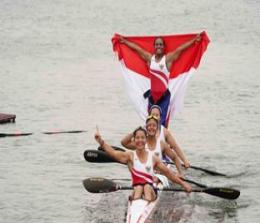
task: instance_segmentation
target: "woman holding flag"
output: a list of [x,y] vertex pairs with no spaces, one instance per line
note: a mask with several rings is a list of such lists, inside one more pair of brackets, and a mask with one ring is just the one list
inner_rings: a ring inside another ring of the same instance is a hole
[[201,39],[200,33],[192,39],[183,44],[176,49],[172,51],[165,54],[165,43],[163,37],[157,37],[154,41],[154,55],[142,48],[138,45],[120,36],[119,41],[136,52],[137,52],[140,57],[144,60],[148,67],[151,74],[151,86],[150,90],[149,90],[144,93],[144,97],[149,99],[148,111],[152,105],[156,104],[160,106],[162,110],[162,114],[161,119],[162,125],[166,126],[167,118],[167,113],[170,101],[171,95],[170,91],[168,89],[168,85],[170,73],[171,68],[173,63],[179,58],[183,51],[184,51],[191,46],[196,42],[199,42]]
[[160,106],[162,110],[161,122],[167,129],[170,118],[175,116],[182,108],[184,95],[188,80],[197,69],[204,52],[206,51],[209,40],[206,33],[204,32],[198,34],[171,35],[159,36],[123,36],[116,33],[112,39],[113,50],[117,53],[121,66],[125,82],[125,88],[131,101],[134,105],[137,112],[143,120],[145,120],[152,105],[156,104]]

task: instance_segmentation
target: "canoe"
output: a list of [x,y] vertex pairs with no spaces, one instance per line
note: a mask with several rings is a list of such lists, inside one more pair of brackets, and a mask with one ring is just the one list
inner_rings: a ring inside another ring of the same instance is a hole
[[153,214],[156,209],[156,207],[160,198],[160,196],[163,190],[163,186],[164,185],[160,184],[157,186],[159,190],[160,189],[157,194],[157,198],[155,201],[149,202],[143,199],[139,199],[130,201],[129,199],[128,204],[127,214],[126,223],[143,223]]

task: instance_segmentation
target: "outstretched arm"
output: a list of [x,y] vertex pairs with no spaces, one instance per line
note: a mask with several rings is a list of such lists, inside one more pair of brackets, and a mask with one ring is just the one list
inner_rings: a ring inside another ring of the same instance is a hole
[[170,146],[177,154],[180,158],[184,164],[185,168],[187,168],[191,165],[190,164],[188,160],[178,144],[177,143],[173,136],[172,135],[169,130],[165,129],[165,137],[166,141]]
[[168,53],[166,56],[166,62],[168,70],[170,70],[171,67],[173,62],[177,60],[183,51],[184,51],[191,46],[196,42],[200,41],[201,40],[201,36],[200,34],[196,34],[198,35],[194,38],[190,40],[183,44],[173,51]]
[[97,131],[95,135],[95,138],[96,140],[99,144],[106,152],[107,154],[119,162],[125,164],[127,164],[130,159],[130,155],[129,152],[125,152],[119,151],[114,150],[113,148],[104,141],[98,131]]
[[176,153],[171,149],[169,145],[164,142],[161,142],[161,147],[163,150],[164,154],[168,156],[175,164],[178,172],[181,177],[183,177],[183,173],[181,169],[181,163]]
[[124,44],[138,53],[138,54],[146,63],[150,64],[151,59],[152,55],[136,44],[122,37],[119,38],[120,43],[123,43]]
[[133,141],[132,142],[133,137],[133,133],[130,133],[126,135],[121,141],[122,146],[126,147],[126,148],[131,150],[135,150],[135,145]]
[[187,183],[183,181],[177,176],[175,175],[171,169],[166,167],[160,160],[159,158],[154,156],[154,162],[155,168],[165,175],[166,177],[174,183],[176,183],[182,186],[187,192],[191,192],[191,186]]

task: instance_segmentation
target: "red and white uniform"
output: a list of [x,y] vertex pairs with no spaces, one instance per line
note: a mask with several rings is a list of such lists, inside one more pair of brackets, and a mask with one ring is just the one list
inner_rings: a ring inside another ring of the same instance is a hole
[[151,79],[151,93],[152,97],[155,102],[159,100],[164,93],[165,93],[168,88],[168,85],[170,73],[169,72],[166,65],[166,56],[163,56],[159,62],[156,62],[155,57],[155,55],[153,55],[151,59],[150,67]]
[[136,151],[134,151],[133,154],[133,166],[131,170],[132,182],[133,186],[138,185],[143,185],[147,183],[152,184],[153,184],[153,177],[154,173],[153,164],[153,155],[151,152],[147,151],[148,153],[148,157],[146,162],[144,163],[141,162],[138,157],[136,153]]

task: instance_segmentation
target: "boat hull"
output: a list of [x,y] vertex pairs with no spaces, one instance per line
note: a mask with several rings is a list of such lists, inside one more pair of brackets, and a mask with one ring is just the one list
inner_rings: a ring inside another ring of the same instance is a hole
[[[157,198],[155,201],[151,202],[145,201],[147,200],[139,199],[131,201],[128,202],[127,221],[125,222],[130,223],[144,223],[152,213],[155,207],[158,202],[159,198],[159,193],[157,197]],[[162,192],[158,192],[160,193]]]
[[129,199],[128,204],[128,206],[126,223],[144,223],[153,213],[153,212],[156,208],[156,206],[160,198],[161,193],[163,192],[162,190],[164,187],[164,185],[160,183],[157,187],[159,189],[157,193],[157,199],[151,202],[145,201],[147,200],[139,199],[130,201]]

